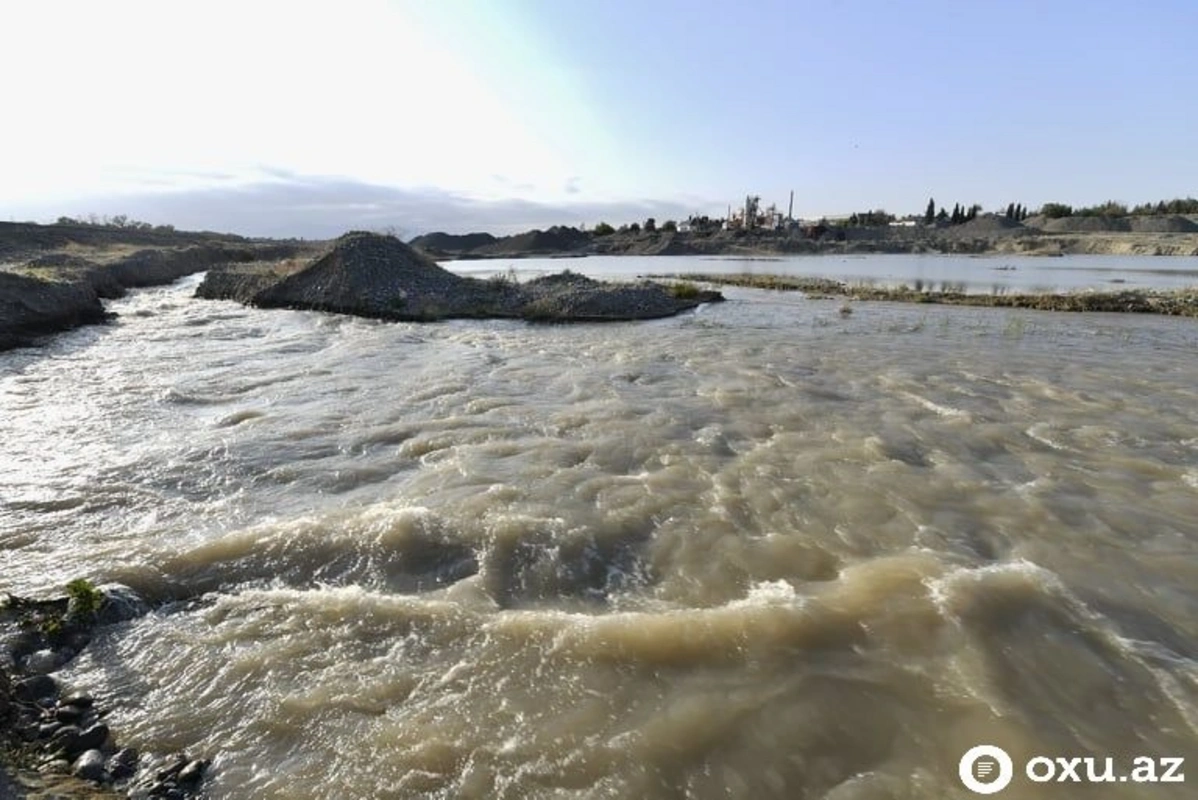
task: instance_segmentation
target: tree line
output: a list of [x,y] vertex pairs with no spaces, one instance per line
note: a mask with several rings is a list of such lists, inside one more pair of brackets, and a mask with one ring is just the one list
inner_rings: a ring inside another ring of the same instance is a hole
[[976,203],[966,207],[959,203],[955,203],[951,213],[944,207],[937,208],[934,198],[930,198],[924,213],[923,220],[925,225],[941,224],[958,225],[975,219],[982,210],[982,206]]
[[1177,198],[1167,201],[1162,200],[1155,203],[1145,203],[1134,206],[1130,209],[1124,204],[1111,200],[1095,206],[1075,208],[1069,205],[1060,203],[1045,203],[1039,212],[1047,218],[1058,218],[1074,216],[1085,217],[1089,216],[1120,217],[1131,215],[1189,215],[1198,214],[1198,199],[1188,197],[1184,199]]
[[61,216],[56,220],[56,224],[94,227],[113,228],[128,230],[168,232],[175,232],[174,225],[154,225],[150,223],[133,219],[123,214],[112,216],[101,216],[93,213],[84,217],[74,218],[67,216]]

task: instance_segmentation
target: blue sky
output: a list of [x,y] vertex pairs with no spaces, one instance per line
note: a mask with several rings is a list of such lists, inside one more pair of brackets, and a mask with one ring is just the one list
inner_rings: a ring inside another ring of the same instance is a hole
[[0,218],[126,213],[149,221],[271,235],[331,235],[350,227],[503,231],[535,226],[719,213],[751,191],[784,207],[793,188],[798,216],[832,215],[879,207],[899,214],[921,212],[928,198],[999,208],[1010,202],[1131,203],[1198,194],[1198,116],[1192,90],[1198,70],[1198,3],[1193,0],[1006,2],[720,2],[531,0],[358,0],[319,4],[217,0],[169,3],[135,0],[48,2],[5,5],[0,22],[16,36],[0,52],[0,70],[7,92],[6,146],[0,149]]

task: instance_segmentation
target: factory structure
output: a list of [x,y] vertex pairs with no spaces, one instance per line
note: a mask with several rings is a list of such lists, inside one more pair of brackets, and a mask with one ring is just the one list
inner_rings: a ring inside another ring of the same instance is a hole
[[787,212],[784,216],[773,203],[762,209],[760,195],[747,195],[742,207],[734,209],[730,206],[724,224],[725,230],[780,230],[790,226],[793,222],[793,204],[794,194],[792,189]]

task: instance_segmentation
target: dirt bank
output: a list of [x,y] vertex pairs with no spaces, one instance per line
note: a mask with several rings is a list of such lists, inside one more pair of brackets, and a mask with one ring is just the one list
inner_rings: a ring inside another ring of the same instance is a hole
[[303,249],[303,245],[287,242],[256,242],[233,236],[222,239],[219,235],[100,228],[89,226],[59,225],[44,226],[1,223],[0,234],[0,351],[29,343],[40,336],[110,319],[101,301],[120,297],[130,288],[165,284],[219,264],[265,259],[277,259]]

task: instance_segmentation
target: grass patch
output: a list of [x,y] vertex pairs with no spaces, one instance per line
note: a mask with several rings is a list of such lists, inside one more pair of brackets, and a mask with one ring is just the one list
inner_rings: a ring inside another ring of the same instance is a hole
[[668,290],[671,296],[677,299],[686,300],[693,300],[700,296],[702,290],[696,283],[689,281],[672,282],[668,286]]

